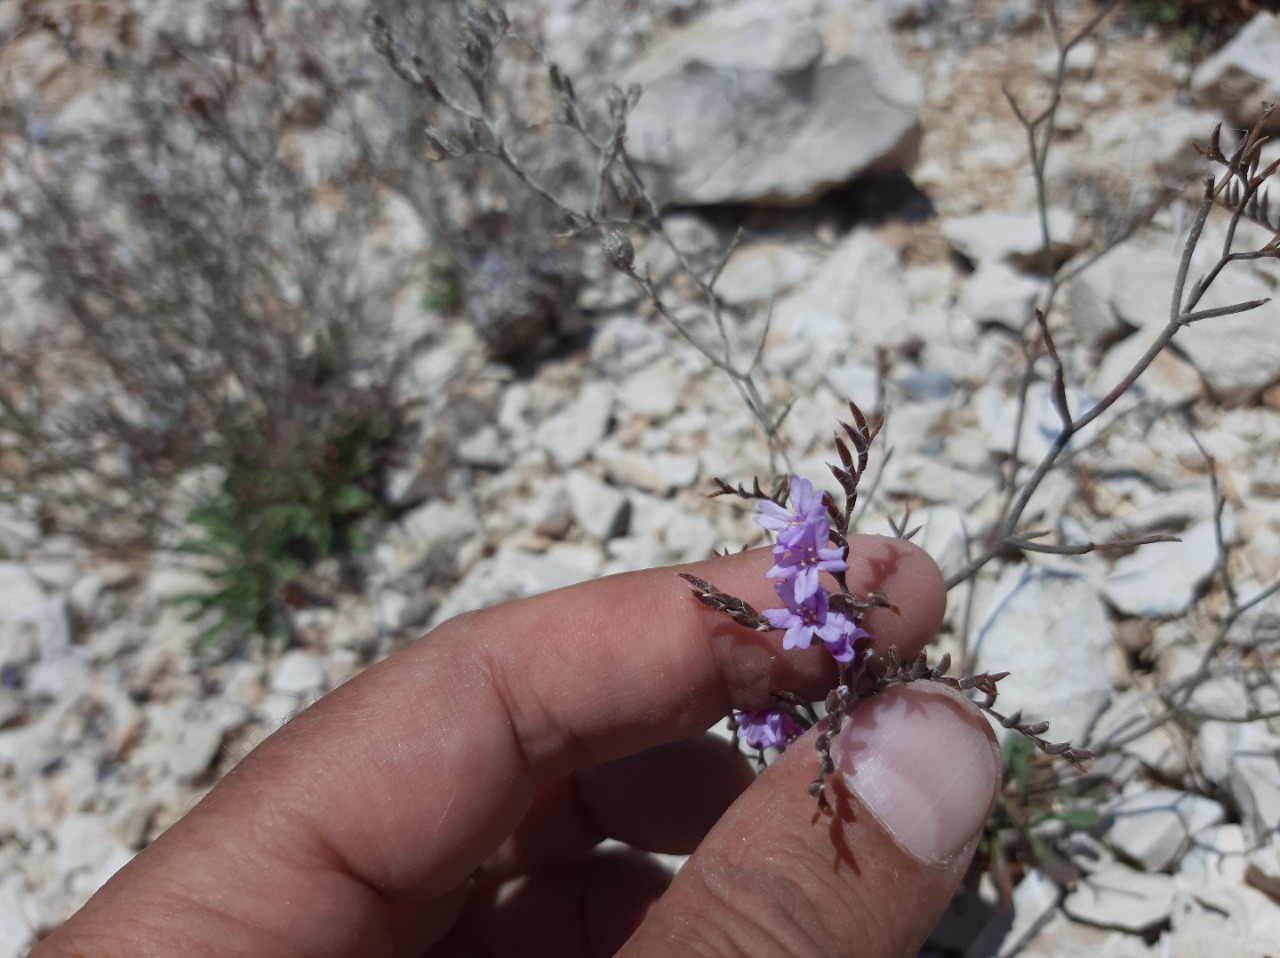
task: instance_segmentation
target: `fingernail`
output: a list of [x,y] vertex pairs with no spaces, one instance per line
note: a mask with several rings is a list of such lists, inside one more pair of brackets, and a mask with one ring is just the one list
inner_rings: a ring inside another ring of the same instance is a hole
[[917,685],[890,689],[860,703],[831,744],[832,759],[850,789],[906,852],[929,865],[943,865],[969,847],[987,819],[1000,785],[1001,763],[998,748],[987,731],[986,720],[970,705],[944,689]]

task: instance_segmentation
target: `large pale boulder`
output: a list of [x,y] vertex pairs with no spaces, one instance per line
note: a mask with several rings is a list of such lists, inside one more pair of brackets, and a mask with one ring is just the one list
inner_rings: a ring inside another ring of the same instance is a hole
[[920,138],[921,81],[901,66],[880,8],[867,3],[816,4],[805,14],[775,0],[750,0],[706,15],[657,43],[621,77],[623,86],[638,82],[645,90],[628,123],[628,148],[654,198],[662,205],[750,202],[783,205],[800,204],[865,172],[911,164]]

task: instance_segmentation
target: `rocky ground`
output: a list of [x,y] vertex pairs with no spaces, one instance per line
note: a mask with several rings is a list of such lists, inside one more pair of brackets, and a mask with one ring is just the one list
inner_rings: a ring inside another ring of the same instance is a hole
[[[769,471],[767,443],[730,383],[594,253],[572,310],[585,330],[532,366],[499,362],[477,323],[429,308],[431,237],[390,190],[368,246],[385,295],[409,446],[383,491],[401,510],[395,522],[375,528],[358,590],[330,563],[311,572],[308,587],[327,599],[295,610],[298,642],[287,650],[257,645],[230,658],[192,651],[200,630],[171,601],[204,582],[187,558],[166,549],[120,556],[39,527],[30,495],[0,505],[0,955],[22,954],[291,714],[433,624],[460,611],[618,571],[683,561],[760,540],[744,509],[705,496],[713,476],[741,482]],[[744,229],[716,287],[729,311],[731,344],[747,351],[772,312],[758,376],[768,397],[795,403],[780,432],[793,471],[824,482],[831,432],[850,398],[887,416],[863,532],[886,532],[904,514],[948,575],[962,571],[1006,501],[1004,476],[1036,467],[1059,428],[1045,360],[1037,363],[1023,403],[1022,332],[1045,293],[1032,162],[1005,89],[1030,111],[1045,105],[1056,70],[1052,39],[1035,2],[896,0],[850,4],[632,4],[541,1],[511,13],[570,74],[645,83],[631,128],[632,149],[682,251],[711,258]],[[1241,608],[1280,577],[1280,307],[1275,304],[1190,325],[1120,402],[1080,435],[1032,499],[1021,526],[1068,544],[1166,534],[1180,541],[1074,556],[1007,552],[954,589],[942,647],[984,669],[1011,671],[1004,698],[1099,754],[1089,779],[1020,803],[1011,792],[994,863],[936,932],[929,954],[980,956],[1266,956],[1280,939],[1280,695],[1271,679],[1280,603]],[[1165,324],[1173,279],[1206,162],[1196,151],[1219,121],[1240,126],[1258,99],[1280,97],[1280,22],[1261,13],[1221,53],[1193,67],[1175,59],[1169,41],[1120,10],[1067,57],[1056,141],[1043,170],[1057,261],[1075,261],[1153,207],[1150,218],[1057,292],[1050,318],[1077,413],[1116,384]],[[1263,259],[1231,265],[1204,306],[1266,298],[1280,282],[1280,262]],[[53,69],[32,94],[59,97],[49,135],[100,110],[93,92]],[[7,325],[56,323],[8,257]],[[49,30],[21,33],[2,52],[0,72],[54,56]],[[336,28],[312,42],[366,57],[356,4],[337,6]],[[636,258],[660,276],[675,270],[670,254],[635,233]],[[1209,269],[1227,226],[1215,213],[1194,269]],[[324,139],[299,137],[301,161],[325,162]],[[1246,223],[1236,248],[1256,248],[1271,235]],[[19,3],[0,2],[0,30],[16,30]],[[167,507],[175,513],[202,477],[190,475]],[[1096,8],[1063,4],[1069,29]],[[1018,840],[1013,821],[1035,826],[1036,849]],[[180,28],[199,33],[201,13],[187,4]],[[679,313],[695,332],[708,321],[695,311]],[[697,293],[675,276],[670,297]]]

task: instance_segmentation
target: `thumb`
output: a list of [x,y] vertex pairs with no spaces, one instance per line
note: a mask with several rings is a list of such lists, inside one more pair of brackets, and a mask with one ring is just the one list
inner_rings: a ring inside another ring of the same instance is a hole
[[806,787],[818,772],[811,734],[797,742],[748,789],[715,826],[620,955],[835,956],[890,958],[915,955],[961,882],[1000,786],[1001,757],[987,722],[970,703],[943,688],[921,684],[895,687],[860,703],[831,744],[836,770],[826,784],[835,815],[820,817]]

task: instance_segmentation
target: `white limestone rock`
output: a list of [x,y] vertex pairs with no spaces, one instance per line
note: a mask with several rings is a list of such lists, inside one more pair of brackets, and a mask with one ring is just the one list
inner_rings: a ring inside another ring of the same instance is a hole
[[514,458],[513,452],[505,442],[499,430],[494,425],[485,425],[461,440],[457,446],[458,455],[461,461],[467,465],[492,469],[500,469],[510,465]]
[[[1076,79],[1086,78],[1092,73],[1098,57],[1098,43],[1087,39],[1074,45],[1068,52],[1065,64],[1066,76]],[[1058,55],[1056,51],[1050,50],[1040,55],[1036,61],[1036,68],[1043,77],[1052,78],[1058,73]]]
[[1034,305],[1044,285],[1041,280],[1023,273],[1001,262],[986,262],[964,281],[959,303],[960,309],[976,323],[999,325],[1015,331],[1021,330],[1033,317]]
[[[1028,388],[1018,448],[1019,459],[1026,464],[1037,464],[1052,446],[1063,427],[1049,383],[1037,380]],[[989,439],[989,449],[1002,453],[1010,447],[1019,416],[1016,398],[1007,395],[994,383],[987,382],[975,391],[973,401],[979,424]],[[1111,417],[1105,413],[1074,435],[1067,446],[1067,451],[1088,445],[1096,439],[1102,427]],[[1068,407],[1072,415],[1076,416],[1093,405],[1092,397],[1068,386],[1067,391]]]
[[1056,912],[1062,893],[1060,888],[1039,869],[1030,869],[1014,888],[1011,905],[999,909],[978,936],[969,946],[966,955],[984,955],[993,958],[1015,958],[1027,944],[1050,920]]
[[829,5],[807,13],[767,0],[750,0],[706,14],[652,46],[619,80],[622,87],[639,82],[645,91],[628,121],[628,150],[659,205],[739,202],[800,204],[867,171],[910,164],[920,136],[918,114],[923,100],[920,80],[901,67],[881,11],[869,5]]
[[568,543],[556,543],[543,554],[532,553],[512,545],[504,544],[491,556],[476,562],[455,585],[445,599],[432,615],[431,626],[464,612],[488,607],[509,599],[534,595],[597,577],[603,568],[603,553],[595,546],[576,546],[568,550],[556,548]]
[[1093,588],[1082,575],[1029,566],[1012,566],[1000,577],[977,621],[973,644],[979,671],[1010,671],[1001,700],[1009,710],[1025,704],[1028,721],[1051,720],[1051,740],[1083,742],[1093,724],[1110,701],[1111,687],[1104,655],[1110,636],[1105,610]]
[[[1201,102],[1225,113],[1235,127],[1248,128],[1257,120],[1260,103],[1280,101],[1280,59],[1275,55],[1280,46],[1280,18],[1275,13],[1260,11],[1254,15],[1235,37],[1198,67],[1192,77],[1192,88]],[[1273,113],[1271,130],[1278,121]]]
[[1157,774],[1164,780],[1175,780],[1187,771],[1186,749],[1180,737],[1168,723],[1158,724],[1140,736],[1129,740],[1129,735],[1148,725],[1162,707],[1151,696],[1137,690],[1131,689],[1115,693],[1110,704],[1091,731],[1088,747],[1096,751],[1114,740],[1123,740],[1124,744],[1119,746],[1119,752],[1140,762],[1143,767]]
[[623,378],[638,371],[669,351],[667,335],[655,325],[630,316],[609,317],[597,325],[590,347],[590,361],[601,375],[615,380]]
[[45,592],[31,573],[22,563],[5,561],[0,563],[0,623],[39,625],[45,614]]
[[1116,931],[1102,929],[1073,921],[1064,914],[1059,913],[1049,920],[1046,924],[1024,948],[1014,953],[1013,958],[1081,958],[1086,955],[1092,958],[1162,958],[1156,948],[1146,945],[1141,937]]
[[1223,822],[1226,813],[1218,802],[1200,796],[1169,789],[1146,789],[1134,791],[1115,802],[1106,813],[1106,839],[1113,849],[1148,872],[1159,872],[1168,870],[1191,845],[1200,831]]
[[1077,888],[1065,897],[1062,909],[1073,919],[1100,927],[1140,934],[1168,920],[1173,908],[1176,885],[1169,875],[1142,873],[1122,864],[1114,863],[1081,880]]
[[[990,212],[942,219],[940,225],[943,235],[954,250],[978,267],[999,263],[1011,266],[1023,264],[1032,266],[1043,245],[1039,215],[1033,212],[1023,213]],[[1051,242],[1058,244],[1070,241],[1076,229],[1076,218],[1069,210],[1055,207],[1049,210],[1048,221]]]
[[622,491],[580,470],[574,470],[566,476],[566,488],[572,511],[580,528],[589,535],[602,542],[625,533],[629,509],[628,499]]
[[851,362],[875,365],[878,347],[904,344],[911,338],[908,328],[901,322],[886,322],[886,317],[905,317],[912,311],[905,289],[899,253],[880,236],[870,231],[855,230],[835,248],[824,262],[802,284],[775,304],[772,327],[774,339],[766,350],[766,359],[776,359],[784,343],[795,349],[790,365],[821,373],[826,367],[834,367]]
[[[1140,375],[1127,394],[1138,400],[1148,402],[1162,408],[1174,408],[1188,405],[1200,397],[1204,390],[1203,381],[1194,367],[1167,348],[1160,352]],[[1148,330],[1126,337],[1108,350],[1091,378],[1091,391],[1096,395],[1105,395],[1125,378],[1152,344],[1156,335]]]
[[1275,898],[1280,896],[1280,837],[1273,833],[1260,845],[1248,852],[1247,860],[1246,879],[1250,885]]
[[716,283],[715,292],[727,303],[734,305],[747,305],[757,303],[767,303],[803,281],[814,268],[817,258],[812,252],[790,243],[763,242],[740,246],[727,262]]
[[573,522],[573,509],[569,493],[564,480],[557,478],[539,485],[524,512],[524,522],[537,533],[553,539],[562,539],[568,534]]
[[15,956],[25,955],[36,943],[36,926],[27,903],[28,893],[23,875],[17,870],[12,870],[0,880],[0,941],[5,942]]
[[668,356],[664,356],[624,380],[617,389],[616,397],[619,404],[625,411],[654,420],[662,420],[672,415],[679,407],[688,374],[675,360]]
[[392,581],[412,579],[425,569],[438,569],[441,565],[452,566],[451,555],[464,543],[475,538],[478,533],[473,507],[468,502],[449,499],[435,499],[407,512],[374,549],[374,558],[379,569]]
[[581,394],[540,423],[535,432],[535,440],[538,446],[546,452],[557,469],[565,470],[587,457],[593,448],[606,434],[611,415],[612,401],[608,388],[600,384],[593,384],[584,388]]
[[324,690],[328,685],[328,678],[322,659],[313,652],[295,648],[285,653],[271,670],[269,678],[269,688],[274,692],[287,695],[304,696]]
[[134,851],[116,834],[111,822],[104,815],[76,812],[62,820],[54,837],[56,847],[54,863],[60,873],[69,876],[73,890],[86,897],[94,892],[133,857]]
[[880,374],[874,365],[865,363],[845,363],[826,369],[824,376],[826,383],[839,395],[858,405],[865,415],[873,415],[877,410],[880,387]]
[[1244,883],[1250,872],[1247,840],[1243,828],[1237,825],[1224,825],[1203,830],[1180,865],[1175,881],[1180,891],[1211,911],[1205,913],[1214,919],[1189,916],[1176,924],[1172,932],[1162,943],[1175,958],[1218,958],[1222,955],[1244,958],[1265,958],[1274,953],[1275,942],[1280,939],[1280,912],[1271,896]]
[[1116,561],[1103,586],[1103,592],[1108,602],[1123,614],[1149,618],[1172,617],[1183,613],[1196,601],[1204,584],[1215,571],[1217,559],[1217,549],[1213,522],[1206,519],[1179,535],[1180,542],[1162,542],[1143,546]]

